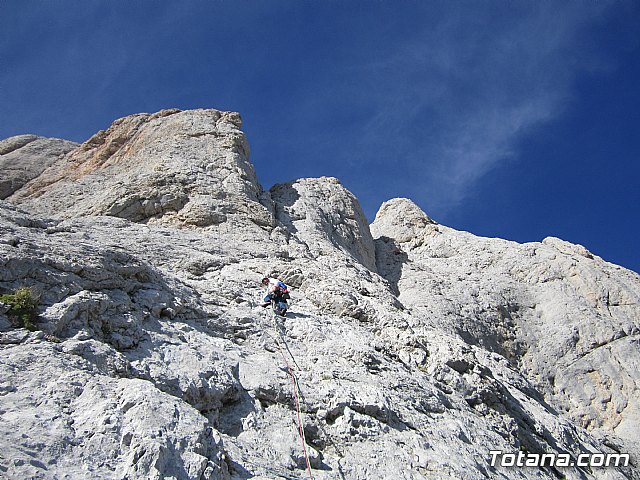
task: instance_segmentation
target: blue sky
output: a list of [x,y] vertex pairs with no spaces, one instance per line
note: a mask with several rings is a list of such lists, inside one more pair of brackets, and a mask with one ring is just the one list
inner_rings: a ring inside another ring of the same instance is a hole
[[357,196],[371,221],[382,201],[399,196],[410,197],[438,222],[481,235],[536,242],[551,234],[582,245],[606,259],[640,272],[638,241],[640,213],[640,3],[632,0],[512,1],[503,0],[237,1],[157,1],[3,0],[0,5],[0,139],[24,132],[83,141],[121,116],[170,108],[212,108],[240,111],[251,147],[251,157],[264,188],[298,177],[336,176]]

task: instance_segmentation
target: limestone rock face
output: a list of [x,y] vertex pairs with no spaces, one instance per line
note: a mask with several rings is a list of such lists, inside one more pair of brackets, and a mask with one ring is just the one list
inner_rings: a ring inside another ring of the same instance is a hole
[[640,393],[635,372],[640,364],[640,278],[637,274],[606,262],[587,251],[584,247],[548,237],[541,243],[518,244],[497,239],[487,239],[434,224],[410,201],[396,199],[382,206],[371,228],[376,238],[379,272],[395,285],[402,303],[412,309],[414,315],[428,318],[432,327],[459,336],[468,342],[504,356],[544,393],[546,398],[563,410],[579,425],[589,430],[618,436],[627,449],[638,450],[638,437],[629,425],[640,426]]
[[356,198],[340,184],[338,179],[330,177],[317,178],[302,179],[272,187],[270,191],[272,200],[276,203],[276,217],[298,241],[304,244],[313,256],[332,255],[337,247],[370,270],[375,271],[375,248],[366,218]]
[[405,198],[396,198],[383,203],[376,215],[374,222],[371,226],[372,233],[378,238],[383,236],[401,243],[411,242],[416,243],[420,237],[424,236],[426,232],[433,231],[437,223],[431,219],[414,203],[410,200]]
[[259,201],[262,190],[248,157],[249,148],[241,129],[241,119],[237,113],[206,110],[183,112],[173,109],[151,114],[139,114],[116,120],[110,128],[95,135],[68,156],[57,162],[11,198],[12,202],[22,204],[34,211],[65,217],[84,215],[109,215],[145,223],[175,223],[203,227],[228,223],[227,228],[248,223],[265,226],[273,223],[270,213]]
[[61,157],[77,147],[76,143],[61,139],[45,138],[34,135],[20,135],[0,141],[0,171],[2,175],[0,179],[0,199],[5,199],[29,181],[38,176],[48,167]]
[[[581,247],[553,238],[526,244],[482,238],[437,224],[408,199],[386,201],[369,228],[356,198],[334,178],[302,179],[263,191],[255,177],[237,115],[212,110],[166,111],[123,118],[55,163],[0,204],[0,296],[28,286],[39,300],[34,332],[21,327],[9,303],[0,303],[0,478],[307,479],[307,458],[314,479],[639,479],[638,404],[640,278],[637,274],[606,262]],[[631,465],[605,468],[554,467],[528,468],[492,466],[489,451],[538,453],[631,453]],[[259,306],[264,294],[260,281],[264,275],[276,276],[291,286],[290,310],[284,319]]]

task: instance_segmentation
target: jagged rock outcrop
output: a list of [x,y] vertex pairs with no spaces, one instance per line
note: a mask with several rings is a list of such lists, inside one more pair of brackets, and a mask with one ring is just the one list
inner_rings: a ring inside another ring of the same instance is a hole
[[[397,300],[391,295],[383,280],[375,274],[375,246],[364,214],[356,198],[335,178],[324,177],[316,179],[302,179],[273,186],[269,193],[274,204],[275,216],[279,225],[276,229],[286,231],[286,253],[304,272],[303,281],[293,282],[323,313],[349,317],[365,321],[393,316],[398,306]],[[284,267],[284,277],[288,277]]]
[[276,217],[297,240],[306,246],[309,253],[314,257],[332,255],[336,249],[340,249],[370,270],[375,272],[375,248],[366,218],[356,198],[342,186],[337,178],[322,177],[318,179],[301,179],[271,187],[270,194],[276,205]]
[[151,114],[139,114],[116,120],[109,129],[99,132],[78,148],[52,165],[37,178],[11,197],[11,202],[25,205],[33,211],[66,217],[85,215],[109,215],[144,223],[177,223],[202,227],[224,224],[227,229],[245,227],[250,223],[262,226],[272,225],[271,213],[259,203],[262,192],[252,165],[248,160],[249,148],[241,129],[241,119],[237,113],[203,110],[184,112],[173,109]]
[[[284,479],[305,478],[306,460],[298,430],[296,404],[303,415],[306,449],[315,479],[466,479],[505,478],[637,479],[638,340],[640,280],[635,273],[607,263],[580,247],[555,239],[527,244],[478,237],[437,224],[408,199],[385,202],[370,229],[355,197],[334,178],[302,179],[263,191],[253,172],[238,115],[210,110],[168,111],[123,118],[61,159],[0,204],[0,295],[27,285],[40,295],[36,332],[17,327],[6,304],[0,308],[0,478],[69,478]],[[625,468],[506,468],[489,465],[491,449],[515,453],[631,452],[634,464]],[[292,305],[286,319],[275,319],[259,305],[262,275],[276,275],[292,286]],[[294,389],[290,372],[294,372],[301,391]]]
[[77,143],[60,139],[39,137],[35,135],[19,135],[0,141],[0,171],[2,175],[0,179],[0,199],[5,199],[16,191],[29,181],[37,177],[48,167],[62,156],[77,147]]
[[584,428],[604,434],[613,434],[623,441],[625,449],[637,451],[640,397],[635,371],[640,363],[640,279],[635,273],[605,262],[582,247],[549,237],[541,243],[519,244],[502,240],[481,238],[438,225],[409,200],[396,199],[383,204],[371,228],[377,238],[379,271],[396,285],[400,301],[412,310],[413,315],[427,317],[434,328],[458,335],[466,341],[502,355],[527,376],[545,396]]

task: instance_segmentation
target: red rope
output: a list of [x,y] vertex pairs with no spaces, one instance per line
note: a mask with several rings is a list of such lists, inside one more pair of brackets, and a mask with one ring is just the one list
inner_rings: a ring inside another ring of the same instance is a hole
[[292,381],[294,394],[298,425],[299,434],[301,439],[303,450],[305,457],[306,464],[310,479],[313,480],[309,457],[306,447],[306,441],[304,433],[304,427],[302,422],[299,402],[298,393],[298,386],[296,381],[295,376],[287,359],[283,353],[281,348],[279,348],[280,353],[284,360],[288,370],[290,376]]

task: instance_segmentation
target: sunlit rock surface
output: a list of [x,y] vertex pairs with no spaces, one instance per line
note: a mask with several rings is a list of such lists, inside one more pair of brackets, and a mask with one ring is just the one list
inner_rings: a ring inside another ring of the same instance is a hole
[[[580,246],[552,238],[526,244],[483,238],[438,225],[407,198],[385,202],[369,227],[356,198],[336,178],[302,179],[263,190],[254,173],[238,114],[209,110],[169,111],[126,117],[60,157],[0,204],[0,295],[28,285],[40,298],[35,332],[17,327],[7,305],[0,305],[0,478],[308,479],[307,456],[314,479],[331,479],[638,478],[640,278],[635,273],[603,261]],[[633,464],[626,468],[508,468],[490,465],[490,449],[513,453],[631,453]],[[291,308],[285,319],[276,319],[260,305],[263,275],[277,276],[292,287]],[[299,436],[298,409],[301,413],[305,442]]]

